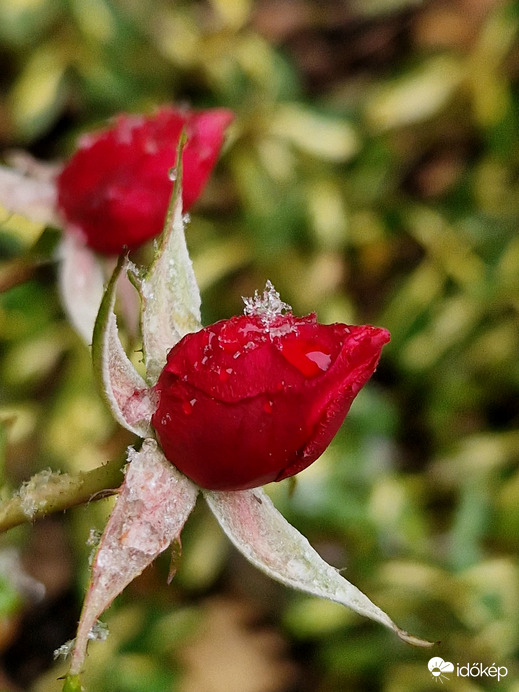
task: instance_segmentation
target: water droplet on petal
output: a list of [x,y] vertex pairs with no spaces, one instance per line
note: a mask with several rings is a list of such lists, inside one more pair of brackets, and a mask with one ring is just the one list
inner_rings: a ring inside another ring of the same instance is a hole
[[331,355],[325,348],[314,342],[301,339],[292,339],[279,342],[279,348],[285,359],[307,377],[314,377],[328,370],[331,362]]
[[234,372],[232,368],[228,368],[224,370],[220,370],[218,374],[221,382],[225,382],[229,379],[230,375]]
[[272,413],[273,407],[273,402],[271,401],[266,401],[263,407],[265,412],[268,413]]
[[330,354],[320,350],[310,351],[311,352],[306,353],[306,358],[315,363],[320,370],[324,372],[328,369],[331,362],[331,358]]
[[182,404],[182,410],[185,415],[189,415],[193,413],[193,408],[196,402],[196,398],[194,398],[189,401],[184,401]]

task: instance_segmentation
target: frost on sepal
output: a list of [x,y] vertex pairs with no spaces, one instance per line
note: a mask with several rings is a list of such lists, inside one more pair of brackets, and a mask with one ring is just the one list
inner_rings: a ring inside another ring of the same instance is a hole
[[64,233],[59,250],[59,285],[62,301],[68,316],[73,326],[83,339],[87,345],[91,344],[96,318],[103,295],[104,285],[104,278],[101,266],[97,259],[90,249],[86,246],[72,233]]
[[140,451],[129,448],[127,471],[116,504],[101,538],[92,566],[92,576],[83,607],[71,660],[70,675],[80,674],[84,662],[90,632],[96,621],[117,595],[178,537],[196,501],[198,488],[167,461],[153,439],[146,439]]
[[270,499],[260,487],[252,490],[224,492],[204,491],[207,502],[227,535],[249,561],[268,575],[286,585],[313,595],[343,604],[360,614],[383,624],[395,632],[403,641],[417,646],[430,647],[432,643],[417,638],[400,629],[383,611],[374,604],[357,588],[340,575],[338,571],[323,560],[304,537],[275,509]]
[[[107,639],[109,632],[106,624],[98,620],[93,626],[88,635],[88,641],[98,641],[103,642]],[[71,655],[75,645],[76,639],[71,639],[66,642],[55,650],[53,656],[54,660],[61,658],[67,659]]]
[[186,139],[182,135],[178,146],[174,185],[163,232],[152,264],[143,278],[133,277],[140,294],[142,303],[141,324],[146,374],[149,383],[154,385],[166,362],[167,353],[185,334],[201,329],[200,294],[185,241],[184,222],[182,210],[182,152]]
[[142,437],[151,436],[150,420],[155,408],[152,398],[152,391],[148,389],[144,380],[137,372],[124,351],[119,338],[114,309],[117,281],[122,271],[128,264],[127,258],[121,257],[105,290],[95,325],[92,346],[94,369],[100,389],[117,421],[127,429]]
[[8,212],[20,214],[35,223],[45,225],[59,225],[56,210],[56,189],[52,167],[43,166],[24,155],[25,162],[33,169],[37,168],[38,175],[25,175],[22,171],[0,165],[0,205],[5,208]]

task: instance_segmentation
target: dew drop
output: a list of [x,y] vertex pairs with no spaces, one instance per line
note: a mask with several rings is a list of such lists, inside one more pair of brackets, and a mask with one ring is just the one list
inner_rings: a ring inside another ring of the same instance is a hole
[[235,373],[234,372],[232,368],[228,368],[224,370],[220,370],[218,374],[221,382],[227,382],[231,374]]
[[219,338],[219,344],[221,348],[225,353],[234,354],[239,349],[241,345],[241,341],[237,338],[227,339],[229,338]]
[[189,401],[184,401],[182,404],[182,410],[185,415],[191,415],[193,411],[194,406],[196,402],[196,398],[194,398]]
[[327,353],[320,350],[317,350],[306,353],[306,358],[315,363],[320,370],[324,372],[328,369],[331,362],[331,356]]
[[168,173],[168,177],[171,181],[175,181],[176,180],[177,172],[176,167],[173,167],[169,169]]
[[288,362],[295,367],[306,377],[313,377],[327,371],[331,362],[331,355],[325,348],[314,342],[300,339],[281,341],[279,345],[280,351]]
[[270,414],[271,412],[272,414],[273,406],[273,402],[269,400],[265,402],[263,407],[265,412]]

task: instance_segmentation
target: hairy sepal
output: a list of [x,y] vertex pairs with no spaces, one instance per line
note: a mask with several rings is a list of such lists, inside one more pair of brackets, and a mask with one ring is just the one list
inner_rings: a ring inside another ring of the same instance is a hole
[[60,225],[56,209],[56,184],[48,175],[44,180],[23,173],[13,168],[8,168],[0,165],[0,204],[10,212],[20,214],[33,222],[44,225]]
[[147,381],[154,385],[166,361],[167,352],[186,334],[201,328],[200,294],[186,244],[182,203],[182,153],[186,140],[183,134],[178,146],[174,185],[163,232],[153,261],[147,273],[142,278],[134,277],[133,280],[140,293],[142,303],[141,322],[144,355]]
[[99,387],[115,418],[122,426],[141,437],[148,437],[152,435],[150,421],[155,408],[151,392],[128,358],[120,342],[114,310],[117,282],[121,273],[127,266],[128,260],[121,256],[106,289],[98,313],[94,329],[92,348],[94,371]]
[[116,596],[174,541],[178,541],[180,533],[196,502],[198,488],[166,460],[154,440],[146,439],[140,451],[130,448],[128,454],[129,465],[114,509],[107,523],[92,564],[92,576],[83,607],[71,660],[70,675],[80,674],[83,665],[90,633],[98,618],[109,606]]
[[72,324],[88,346],[92,343],[94,326],[104,290],[104,278],[102,268],[94,253],[86,246],[72,233],[64,233],[59,248],[59,284],[62,301]]
[[249,561],[272,578],[286,585],[304,592],[342,604],[362,615],[379,622],[394,631],[403,641],[417,646],[430,647],[431,643],[410,635],[398,627],[385,612],[371,602],[369,598],[339,574],[337,570],[324,561],[308,542],[275,508],[270,499],[260,487],[252,490],[223,492],[204,491],[207,502],[227,536]]

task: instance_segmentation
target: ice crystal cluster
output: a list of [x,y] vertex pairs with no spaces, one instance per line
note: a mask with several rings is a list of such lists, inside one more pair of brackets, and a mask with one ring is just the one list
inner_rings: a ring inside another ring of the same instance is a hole
[[265,288],[261,296],[257,290],[253,297],[241,297],[245,305],[244,310],[245,315],[258,317],[267,329],[270,324],[276,321],[279,316],[292,309],[290,305],[281,300],[279,292],[274,287],[270,280],[267,280]]

